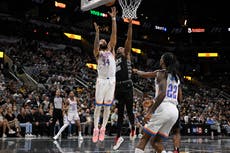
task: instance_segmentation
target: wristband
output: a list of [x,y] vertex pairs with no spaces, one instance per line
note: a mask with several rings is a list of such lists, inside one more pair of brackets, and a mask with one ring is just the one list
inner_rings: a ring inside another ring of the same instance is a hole
[[112,20],[116,20],[116,17],[112,17]]

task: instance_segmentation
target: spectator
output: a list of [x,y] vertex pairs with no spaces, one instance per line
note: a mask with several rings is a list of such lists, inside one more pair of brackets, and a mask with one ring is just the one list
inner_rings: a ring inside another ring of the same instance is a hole
[[[7,107],[7,115],[6,113],[5,117],[8,122],[10,128],[14,128],[16,131],[18,137],[21,137],[20,132],[21,131],[19,123],[15,115],[13,114],[12,107]],[[12,130],[11,132],[13,133]]]
[[25,137],[28,137],[33,136],[32,133],[32,123],[29,122],[29,119],[26,113],[26,110],[22,107],[21,106],[20,112],[17,116],[17,118],[19,122],[20,127],[26,128],[25,129]]
[[2,107],[0,105],[0,127],[4,130],[1,132],[3,132],[2,136],[3,138],[7,137],[6,132],[6,128],[10,129],[9,130],[9,134],[13,134],[16,132],[12,130],[9,125],[7,120],[4,118],[3,111]]

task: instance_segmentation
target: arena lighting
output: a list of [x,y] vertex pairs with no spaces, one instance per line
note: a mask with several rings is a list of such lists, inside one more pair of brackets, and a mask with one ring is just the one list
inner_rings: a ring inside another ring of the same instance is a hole
[[230,32],[230,28],[228,28],[229,33]]
[[205,32],[205,28],[188,28],[188,33],[196,33]]
[[[109,16],[105,13],[99,12],[100,11],[90,10],[90,14],[93,15],[103,17],[107,17]],[[132,20],[132,24],[137,25],[141,25],[140,21],[134,20]],[[124,18],[123,21],[128,23],[129,22],[127,18]]]
[[218,53],[198,53],[198,57],[218,57]]
[[90,14],[92,15],[104,17],[108,17],[108,15],[104,13],[98,11],[92,10],[90,10]]
[[132,51],[138,54],[141,54],[141,49],[133,48],[132,47]]
[[96,70],[97,68],[97,64],[90,63],[86,63],[86,66],[89,68]]
[[184,26],[187,26],[187,19],[185,19],[184,22]]
[[4,56],[4,52],[0,51],[0,58],[3,58]]
[[66,8],[66,4],[55,1],[55,7],[64,8]]
[[81,35],[79,35],[68,33],[64,33],[64,35],[65,35],[69,38],[71,39],[82,40],[82,39]]
[[190,76],[184,76],[184,78],[190,81],[192,80],[192,77]]
[[166,33],[167,29],[166,27],[158,26],[156,24],[155,29],[158,30],[165,31]]
[[[137,25],[141,25],[140,21],[134,20],[132,20],[132,24]],[[128,23],[129,22],[127,18],[124,18],[123,21]]]

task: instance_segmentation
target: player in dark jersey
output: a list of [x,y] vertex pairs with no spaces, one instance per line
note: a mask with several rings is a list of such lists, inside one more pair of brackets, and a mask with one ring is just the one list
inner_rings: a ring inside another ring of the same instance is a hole
[[166,53],[162,55],[160,62],[161,69],[153,72],[147,72],[139,71],[134,69],[133,71],[143,77],[147,78],[151,77],[155,78],[155,83],[156,93],[152,103],[152,100],[146,100],[143,104],[150,103],[149,108],[146,116],[145,117],[145,121],[146,123],[143,130],[144,134],[140,141],[135,149],[135,153],[143,153],[146,145],[151,138],[151,143],[156,152],[161,153],[166,153],[166,152],[162,143],[162,137],[168,137],[169,133],[173,126],[176,122],[178,118],[178,111],[177,106],[178,102],[182,101],[182,90],[181,90],[179,74],[177,70],[177,61],[175,57],[172,53]]
[[133,20],[129,19],[128,29],[127,36],[124,47],[118,47],[116,55],[116,82],[115,95],[115,99],[118,100],[117,109],[118,107],[118,115],[117,130],[117,134],[114,147],[112,149],[117,150],[120,146],[124,140],[121,136],[121,132],[125,109],[126,107],[126,110],[131,126],[130,138],[133,139],[135,134],[134,116],[133,111],[133,88],[132,75],[131,58],[130,53],[132,46],[132,21]]

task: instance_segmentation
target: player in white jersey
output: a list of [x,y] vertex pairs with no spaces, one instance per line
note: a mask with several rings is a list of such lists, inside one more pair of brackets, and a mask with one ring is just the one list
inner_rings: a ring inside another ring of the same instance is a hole
[[80,118],[78,112],[78,106],[77,108],[78,101],[76,97],[75,96],[73,91],[72,90],[69,94],[69,98],[66,100],[65,105],[63,111],[64,124],[58,132],[58,133],[52,138],[56,140],[65,129],[70,124],[71,124],[75,123],[78,128],[79,133],[78,136],[79,140],[83,140],[82,134],[81,133],[81,129]]
[[157,153],[165,153],[164,147],[162,143],[162,138],[167,138],[171,129],[177,120],[178,118],[178,111],[177,107],[178,102],[182,101],[182,92],[180,84],[179,74],[177,70],[177,62],[175,56],[171,53],[166,53],[162,55],[160,62],[161,70],[157,70],[153,72],[145,72],[134,69],[134,73],[136,73],[143,77],[147,78],[151,77],[155,78],[155,89],[156,89],[154,101],[151,106],[151,102],[147,99],[144,103],[145,105],[150,104],[147,114],[145,118],[146,123],[143,129],[144,133],[143,137],[140,140],[136,148],[135,149],[135,153],[143,153],[146,145],[151,138],[151,143],[153,147]]
[[[115,7],[111,7],[111,12],[108,12],[112,19],[112,32],[111,34],[109,43],[107,44],[106,40],[104,39],[99,40],[99,27],[95,22],[94,24],[96,32],[94,44],[94,55],[97,61],[98,66],[97,69],[98,74],[96,83],[95,100],[94,121],[94,127],[92,141],[97,143],[98,139],[101,141],[105,140],[104,139],[106,127],[110,114],[110,108],[112,104],[114,98],[115,84],[116,63],[115,62],[115,49],[117,38],[116,33],[117,35],[116,14],[117,12]],[[103,119],[102,126],[101,124],[100,131],[98,126],[99,124],[99,120],[102,106],[104,106]]]

